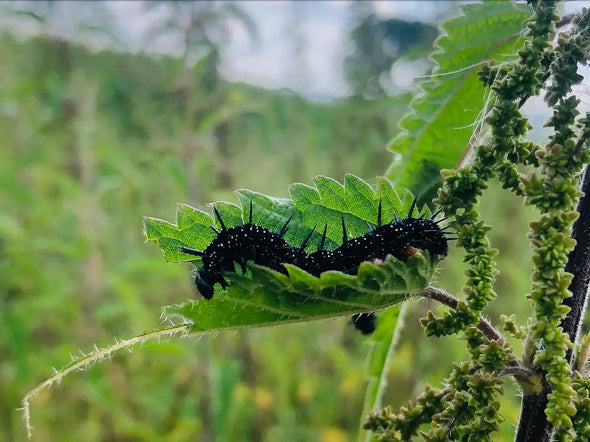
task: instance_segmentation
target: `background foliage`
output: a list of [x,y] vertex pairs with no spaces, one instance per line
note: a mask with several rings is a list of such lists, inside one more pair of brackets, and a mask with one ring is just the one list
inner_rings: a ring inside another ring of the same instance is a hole
[[[280,197],[288,197],[288,184],[300,181],[310,184],[314,174],[342,177],[347,171],[366,178],[383,174],[392,157],[383,147],[399,132],[396,123],[406,111],[411,95],[359,90],[350,98],[319,105],[287,91],[273,91],[225,81],[219,74],[212,51],[192,65],[182,58],[148,56],[108,51],[96,52],[44,34],[24,41],[6,33],[0,38],[3,60],[0,77],[0,307],[0,440],[23,440],[24,432],[17,406],[24,393],[79,351],[160,325],[158,314],[162,305],[179,303],[194,295],[189,266],[164,264],[158,248],[144,245],[140,215],[155,215],[172,220],[175,201],[193,204],[222,199],[236,202],[232,188],[247,188]],[[35,399],[33,418],[36,440],[266,440],[339,442],[356,438],[366,385],[364,361],[370,344],[343,319],[221,333],[212,338],[163,342],[96,367]],[[464,345],[453,338],[426,339],[417,320],[433,305],[412,302],[397,354],[386,376],[390,384],[383,401],[398,407],[422,390],[425,382],[438,383],[456,360],[464,358]],[[531,215],[518,201],[491,188],[482,212],[489,223],[501,227],[492,232],[493,245],[501,250],[498,261],[502,272],[495,285],[500,298],[485,314],[497,320],[496,306],[507,305],[520,318],[526,318],[528,301],[507,296],[511,293],[527,293],[530,252],[524,235]],[[453,294],[460,288],[462,268],[456,250],[442,264],[438,284]],[[502,405],[504,440],[510,440],[519,414],[516,396],[508,392]],[[483,89],[465,97],[481,104]],[[466,33],[457,44],[472,41]],[[425,39],[431,27],[421,26]]]

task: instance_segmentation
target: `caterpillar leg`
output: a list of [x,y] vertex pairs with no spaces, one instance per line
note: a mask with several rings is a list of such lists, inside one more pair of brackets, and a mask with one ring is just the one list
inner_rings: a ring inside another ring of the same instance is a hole
[[214,289],[212,284],[209,283],[205,280],[199,276],[197,276],[195,280],[195,283],[199,292],[204,298],[208,300],[212,298],[214,293]]
[[366,313],[355,314],[350,317],[356,329],[358,329],[362,333],[366,335],[371,334],[375,331],[377,324],[377,317],[375,312],[364,312]]
[[215,283],[219,283],[225,290],[229,285],[225,278],[221,275],[213,275],[213,276],[201,273],[195,278],[195,283],[199,292],[204,298],[208,300],[212,298],[214,294],[214,287]]

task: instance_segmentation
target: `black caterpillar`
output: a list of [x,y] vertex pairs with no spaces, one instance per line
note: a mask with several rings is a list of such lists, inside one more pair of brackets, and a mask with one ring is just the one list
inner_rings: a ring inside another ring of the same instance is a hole
[[[250,202],[249,222],[238,226],[227,228],[215,206],[214,211],[222,230],[212,227],[218,236],[202,251],[181,247],[182,252],[201,257],[203,264],[195,279],[196,286],[205,299],[211,299],[214,293],[214,284],[219,283],[224,289],[229,285],[222,273],[235,271],[234,263],[238,263],[245,273],[247,260],[289,275],[283,264],[287,263],[298,267],[315,276],[329,270],[334,270],[352,274],[356,273],[360,264],[365,261],[384,260],[389,254],[402,261],[415,254],[418,249],[428,250],[430,254],[446,256],[448,252],[448,238],[444,230],[437,225],[444,220],[434,221],[440,210],[427,219],[411,216],[417,203],[415,198],[411,206],[408,217],[400,220],[394,213],[395,221],[383,225],[381,221],[381,202],[379,203],[377,227],[369,225],[370,231],[364,235],[349,240],[343,216],[342,221],[343,238],[342,245],[334,250],[324,250],[327,226],[324,227],[322,238],[316,252],[308,253],[305,248],[315,228],[309,234],[299,247],[291,247],[283,238],[292,216],[287,220],[278,233],[252,223],[252,202]],[[376,326],[376,316],[372,311],[351,316],[355,326],[365,334],[372,333]]]

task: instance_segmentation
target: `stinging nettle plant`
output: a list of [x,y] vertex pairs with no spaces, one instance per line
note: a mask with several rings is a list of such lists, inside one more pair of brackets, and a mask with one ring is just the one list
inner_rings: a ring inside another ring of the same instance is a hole
[[[440,207],[465,251],[466,281],[459,297],[430,285],[439,259],[423,250],[402,261],[394,258],[362,263],[354,274],[330,271],[314,276],[293,265],[286,265],[288,275],[251,262],[236,265],[235,272],[224,272],[228,287],[216,284],[212,300],[194,300],[165,308],[164,315],[175,320],[173,325],[149,331],[79,358],[26,395],[23,402],[26,425],[30,435],[30,401],[41,389],[49,387],[71,372],[152,339],[238,328],[300,322],[379,310],[379,325],[374,335],[366,399],[360,440],[411,440],[417,436],[427,440],[492,440],[503,418],[499,411],[504,382],[512,377],[522,390],[522,412],[516,435],[516,441],[590,440],[590,379],[585,365],[590,351],[590,335],[580,336],[590,277],[590,197],[590,175],[587,164],[589,160],[590,113],[580,115],[580,102],[571,89],[582,81],[577,65],[590,59],[590,14],[585,11],[560,19],[556,14],[556,1],[542,1],[525,6],[496,2],[465,8],[465,17],[448,25],[447,41],[438,44],[446,51],[454,37],[452,29],[466,22],[507,16],[515,23],[532,13],[521,36],[510,39],[521,46],[512,61],[481,63],[478,77],[488,92],[481,120],[461,157],[471,159],[456,170],[442,170],[443,180],[434,203]],[[203,262],[185,250],[204,250],[216,236],[213,228],[238,226],[251,215],[253,223],[277,233],[290,219],[284,238],[292,246],[309,238],[311,251],[323,243],[330,250],[341,245],[344,223],[351,238],[367,234],[367,224],[391,223],[395,215],[412,214],[414,196],[385,178],[378,178],[374,187],[354,175],[346,175],[343,184],[328,177],[315,177],[314,186],[292,184],[289,199],[272,198],[249,190],[236,191],[240,206],[220,201],[214,205],[219,217],[182,204],[177,207],[176,224],[154,218],[144,218],[145,235],[162,249],[168,262],[193,262],[199,268]],[[538,211],[538,219],[530,224],[529,238],[534,252],[530,293],[531,313],[527,329],[517,326],[509,307],[502,324],[502,331],[523,343],[516,349],[483,315],[488,304],[494,300],[495,254],[488,238],[489,229],[477,210],[481,195],[493,178]],[[450,308],[440,316],[430,312],[420,321],[427,336],[458,335],[466,344],[470,359],[455,364],[442,387],[427,386],[422,394],[400,410],[380,406],[387,371],[401,328],[407,298],[430,298]],[[544,147],[526,139],[530,125],[520,110],[527,100],[542,93],[552,113],[545,126],[553,130]],[[408,131],[398,144],[413,156],[425,156],[420,146],[408,147],[407,139],[417,127],[415,121],[429,112],[426,100],[436,95],[436,82],[432,79],[412,105],[415,112],[401,123]],[[427,195],[435,180],[424,180],[420,188],[411,187],[418,196]],[[420,134],[428,133],[428,119],[421,120]],[[425,206],[418,213],[429,218],[432,210]],[[438,54],[439,68],[443,68],[446,54]],[[313,229],[326,226],[325,238]],[[435,78],[444,84],[445,78],[436,72]],[[406,162],[406,169],[420,166]],[[462,93],[460,81],[455,91]]]

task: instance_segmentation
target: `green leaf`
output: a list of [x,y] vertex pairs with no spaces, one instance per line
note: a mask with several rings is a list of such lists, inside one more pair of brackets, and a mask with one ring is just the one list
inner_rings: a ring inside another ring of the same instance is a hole
[[339,210],[343,212],[349,210],[345,201],[345,191],[344,186],[335,180],[324,176],[315,176],[314,181],[319,193],[320,197],[326,206]]
[[[376,191],[361,178],[348,174],[342,184],[331,178],[321,176],[314,178],[316,188],[300,183],[293,184],[290,189],[293,200],[271,197],[246,189],[241,189],[235,192],[239,198],[240,206],[227,202],[217,202],[212,204],[218,211],[226,227],[236,226],[249,219],[250,203],[252,203],[252,220],[256,224],[276,232],[292,217],[284,239],[292,246],[298,246],[312,229],[316,229],[309,242],[309,249],[313,251],[320,240],[324,225],[327,225],[326,248],[335,249],[342,241],[342,228],[341,219],[343,215],[349,236],[356,237],[365,234],[369,230],[367,222],[377,225],[379,203],[382,203],[382,223],[392,222],[395,213],[400,217],[407,217],[414,196],[407,190],[400,197],[387,179],[378,177]],[[200,258],[181,252],[180,247],[188,247],[203,251],[215,237],[214,227],[220,230],[221,226],[216,217],[185,204],[177,204],[176,224],[153,217],[144,217],[144,232],[147,239],[154,242],[164,251],[167,262],[194,261],[198,266]],[[432,214],[426,205],[420,211],[414,210],[414,216]]]
[[357,275],[348,275],[338,272],[326,272],[317,278],[294,266],[286,265],[289,276],[249,262],[247,274],[227,273],[230,285],[224,292],[218,293],[210,300],[189,301],[181,305],[166,307],[165,314],[172,317],[180,316],[183,321],[192,323],[192,332],[239,328],[251,326],[267,326],[281,323],[300,322],[346,315],[359,312],[377,310],[402,302],[411,294],[418,294],[425,288],[433,274],[436,264],[428,254],[412,257],[404,263],[390,257],[379,265],[366,262],[361,264]]
[[[314,178],[315,188],[299,183],[291,185],[290,190],[295,208],[303,214],[303,223],[308,227],[323,231],[323,226],[327,224],[327,238],[331,240],[331,246],[334,247],[342,243],[342,227],[341,220],[343,215],[349,237],[355,237],[366,234],[369,229],[367,222],[377,225],[379,202],[382,206],[382,222],[387,223],[393,221],[396,213],[400,218],[407,217],[414,197],[408,190],[400,197],[393,187],[390,181],[381,177],[377,178],[377,189],[375,190],[367,183],[354,175],[346,174],[343,185],[332,179],[321,176]],[[414,217],[421,213],[428,217],[432,212],[425,206],[420,212],[414,210]]]
[[[380,309],[399,303],[411,294],[419,293],[428,283],[437,264],[426,252],[402,262],[391,257],[382,262],[362,263],[356,276],[333,271],[323,273],[319,279],[292,265],[285,265],[288,275],[248,262],[248,270],[244,275],[236,264],[235,272],[224,273],[230,285],[225,291],[216,283],[214,297],[207,301],[190,301],[184,304],[165,308],[167,314],[181,316],[183,320],[192,323],[194,332],[312,320]],[[299,245],[315,226],[316,230],[311,242],[320,242],[322,225],[327,225],[327,247],[336,248],[342,241],[342,217],[344,217],[348,233],[356,236],[365,234],[369,229],[367,222],[377,223],[378,204],[382,203],[382,222],[386,223],[394,219],[394,212],[406,217],[413,200],[412,194],[406,191],[401,198],[388,180],[379,177],[376,190],[367,183],[354,175],[347,175],[342,184],[328,177],[315,177],[315,187],[295,183],[291,188],[293,200],[274,198],[245,189],[236,191],[240,206],[222,201],[213,204],[227,229],[238,225],[252,217],[252,222],[276,232],[291,218],[284,240],[293,245]],[[222,228],[219,220],[206,213],[185,205],[178,205],[176,224],[153,218],[144,218],[146,238],[161,247],[169,262],[192,261],[199,267],[201,260],[178,250],[182,246],[204,250],[216,235],[211,227]],[[421,212],[430,216],[430,210],[425,207]],[[315,251],[315,245],[311,243],[310,248]]]
[[395,181],[396,185],[406,187],[417,193],[420,201],[431,200],[440,181],[439,170],[445,168],[454,168],[469,147],[475,123],[484,107],[487,96],[485,89],[476,76],[481,61],[492,59],[503,60],[516,58],[516,52],[522,45],[523,40],[519,35],[531,13],[530,6],[504,1],[491,1],[463,6],[464,15],[447,21],[442,27],[444,33],[435,44],[437,48],[431,56],[436,65],[431,78],[421,84],[422,93],[417,95],[410,104],[411,110],[400,122],[402,132],[390,142],[388,148],[395,153],[395,158],[387,173],[388,177]]
[[167,221],[150,217],[144,217],[144,233],[147,239],[155,242],[164,251],[167,262],[181,262],[195,259],[195,257],[179,251],[181,246],[202,250],[215,238],[215,234],[211,227],[213,224],[213,218],[208,214],[184,204],[177,204],[177,224],[175,225]]
[[[167,262],[180,262],[193,261],[199,265],[201,259],[180,251],[181,246],[202,250],[206,248],[216,235],[212,227],[220,229],[222,225],[211,215],[185,204],[177,204],[176,225],[164,220],[151,217],[144,217],[144,233],[147,239],[154,242],[164,251]],[[236,191],[242,207],[226,202],[217,202],[213,204],[218,211],[226,227],[230,228],[241,224],[243,220],[249,220],[250,201],[252,201],[252,218],[254,223],[274,231],[280,230],[290,216],[294,215],[284,238],[292,244],[298,244],[309,234],[310,229],[304,226],[301,220],[301,214],[294,208],[291,200],[274,198],[249,190]],[[319,242],[321,234],[315,233],[311,241]]]
[[290,190],[291,197],[293,198],[293,201],[297,201],[299,210],[304,210],[310,205],[316,204],[320,204],[322,200],[320,196],[318,191],[314,188],[308,185],[300,183],[295,184],[291,185]]

